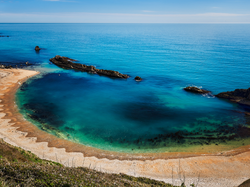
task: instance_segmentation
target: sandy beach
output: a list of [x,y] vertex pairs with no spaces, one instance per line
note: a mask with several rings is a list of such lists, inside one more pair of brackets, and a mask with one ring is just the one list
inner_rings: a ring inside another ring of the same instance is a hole
[[199,180],[199,186],[229,187],[237,186],[246,180],[250,178],[250,146],[245,146],[234,150],[214,153],[201,152],[183,153],[138,154],[129,155],[131,154],[113,153],[108,151],[104,151],[70,142],[66,140],[62,140],[47,133],[40,130],[29,122],[25,120],[19,112],[15,102],[15,95],[16,91],[21,84],[30,77],[37,75],[39,72],[20,69],[0,69],[0,138],[11,144],[32,152],[41,158],[59,162],[67,166],[74,167],[83,166],[111,173],[124,173],[129,175],[147,177],[164,181],[171,184],[180,185],[185,175],[185,184],[196,184]]

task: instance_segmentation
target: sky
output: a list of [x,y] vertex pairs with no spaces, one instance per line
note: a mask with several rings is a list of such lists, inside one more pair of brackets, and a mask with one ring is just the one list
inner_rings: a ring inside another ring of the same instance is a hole
[[0,23],[250,23],[250,0],[0,0]]

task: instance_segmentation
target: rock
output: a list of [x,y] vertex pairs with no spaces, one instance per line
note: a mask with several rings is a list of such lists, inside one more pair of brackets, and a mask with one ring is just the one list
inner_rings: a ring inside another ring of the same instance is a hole
[[250,88],[246,89],[236,89],[233,91],[223,92],[216,95],[216,97],[220,98],[224,98],[229,100],[233,102],[240,103],[238,104],[246,105],[250,106]]
[[10,69],[15,67],[16,68],[22,68],[26,66],[30,66],[34,65],[34,64],[27,62],[24,64],[16,64],[8,65],[0,64],[0,69]]
[[10,65],[6,65],[0,64],[0,69],[11,69],[13,67]]
[[134,80],[139,81],[143,80],[142,79],[141,77],[137,76],[134,78]]
[[37,47],[36,45],[35,50],[36,51],[40,51],[41,50],[38,45]]
[[89,66],[82,64],[73,62],[76,61],[76,60],[68,58],[69,57],[63,57],[58,55],[50,59],[51,62],[59,67],[66,69],[72,69],[74,70],[86,72],[99,74],[100,75],[104,75],[110,77],[120,78],[124,78],[125,79],[129,77],[128,75],[119,73],[118,71],[109,70],[99,69],[95,68],[93,65]]
[[186,91],[195,93],[204,94],[209,93],[211,92],[203,89],[200,89],[200,88],[192,86],[189,86],[183,89]]

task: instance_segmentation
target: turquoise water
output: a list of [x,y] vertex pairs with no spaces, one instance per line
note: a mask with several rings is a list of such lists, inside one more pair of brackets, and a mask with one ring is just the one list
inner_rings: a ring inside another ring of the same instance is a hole
[[[194,145],[230,144],[231,140],[243,143],[250,135],[241,132],[248,125],[243,114],[236,111],[248,111],[248,109],[230,102],[215,98],[211,95],[200,95],[184,92],[183,88],[189,85],[193,85],[211,90],[214,95],[220,92],[249,87],[250,47],[250,25],[230,24],[90,24],[0,24],[0,33],[11,36],[7,38],[0,38],[0,63],[22,63],[28,61],[36,65],[31,67],[42,72],[39,76],[30,80],[20,88],[17,94],[17,102],[21,113],[40,128],[59,137],[102,149],[123,152],[159,152],[176,150]],[[126,80],[114,79],[98,75],[61,69],[49,63],[49,59],[56,55],[66,56],[88,65],[94,65],[98,68],[116,70],[132,77],[139,76],[143,78],[142,82],[137,82],[130,78]],[[37,44],[43,49],[38,54],[33,50]]]

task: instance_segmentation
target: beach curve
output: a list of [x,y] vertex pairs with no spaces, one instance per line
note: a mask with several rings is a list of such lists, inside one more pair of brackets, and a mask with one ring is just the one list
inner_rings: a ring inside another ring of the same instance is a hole
[[[123,173],[136,176],[148,177],[159,180],[164,180],[165,182],[179,184],[180,180],[178,178],[180,171],[185,173],[186,184],[195,182],[200,177],[199,186],[237,186],[245,180],[249,178],[250,174],[249,168],[250,164],[250,157],[249,146],[245,146],[231,151],[227,151],[222,154],[192,153],[172,153],[150,154],[129,154],[115,153],[107,151],[103,151],[93,148],[88,147],[54,137],[54,136],[40,130],[29,122],[25,120],[19,112],[14,102],[15,93],[19,86],[28,78],[37,74],[39,72],[20,69],[6,69],[0,71],[0,121],[1,127],[0,137],[10,144],[17,146],[30,151],[42,158],[59,162],[67,166],[82,166],[89,167],[111,173]],[[205,154],[207,156],[201,156]]]

